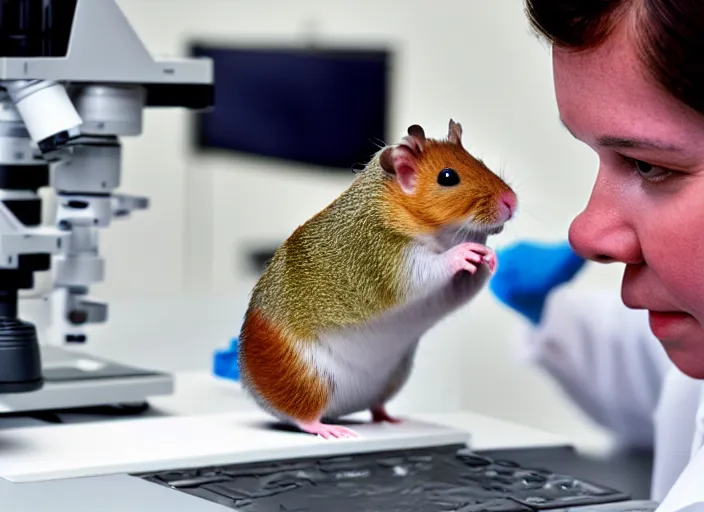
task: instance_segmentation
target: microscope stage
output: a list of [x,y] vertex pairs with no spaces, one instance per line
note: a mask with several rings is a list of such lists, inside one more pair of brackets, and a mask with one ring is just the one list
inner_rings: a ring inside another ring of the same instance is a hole
[[151,396],[172,394],[173,390],[173,378],[169,374],[123,365],[82,353],[52,346],[42,346],[41,350],[42,358],[42,369],[45,379],[43,388],[35,392],[12,394],[0,394],[0,415],[21,412],[73,409],[109,405],[143,403]]

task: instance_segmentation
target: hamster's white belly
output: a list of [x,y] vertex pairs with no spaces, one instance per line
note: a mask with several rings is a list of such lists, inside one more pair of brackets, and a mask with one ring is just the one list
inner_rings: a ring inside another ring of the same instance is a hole
[[322,336],[319,343],[306,347],[305,356],[321,376],[329,376],[335,385],[324,417],[334,418],[362,411],[382,404],[405,384],[420,340],[425,333],[439,321],[465,303],[481,288],[486,277],[480,270],[480,276],[466,274],[440,290],[413,303],[396,308],[365,324]]
[[[336,418],[381,405],[406,381],[420,336],[415,330],[395,333],[377,329],[363,328],[325,337],[320,344],[310,348],[306,354],[321,375],[330,376],[333,386],[331,396],[323,416],[327,418]],[[392,389],[393,384],[397,385],[396,389]]]

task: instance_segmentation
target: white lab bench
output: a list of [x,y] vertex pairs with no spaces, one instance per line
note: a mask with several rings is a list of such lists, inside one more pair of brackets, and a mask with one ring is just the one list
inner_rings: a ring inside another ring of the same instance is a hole
[[[290,454],[324,453],[329,443],[339,443],[348,441],[329,441],[295,432],[271,428],[272,420],[245,397],[237,383],[218,379],[205,372],[185,372],[175,374],[175,392],[169,396],[155,397],[150,400],[153,410],[139,416],[102,419],[86,416],[74,416],[65,424],[49,424],[16,419],[0,419],[0,477],[15,482],[31,482],[212,464],[256,461],[258,456],[286,451]],[[453,413],[413,414],[404,425],[368,424],[354,426],[366,439],[362,442],[368,450],[377,441],[383,448],[392,447],[402,448],[424,442],[420,439],[447,439],[458,443],[469,441],[472,449],[527,448],[570,444],[569,440],[549,433],[466,411]],[[393,410],[394,414],[404,417],[403,411]],[[351,444],[348,450],[353,451],[358,448]]]
[[[238,384],[230,381],[215,378],[205,372],[181,372],[176,374],[176,391],[172,396],[156,397],[150,401],[154,407],[171,416],[189,416],[203,414],[230,414],[238,412],[258,414],[258,409],[242,393]],[[471,434],[473,448],[479,450],[506,448],[525,448],[572,444],[571,439],[541,430],[467,411],[458,411],[454,413],[428,413],[412,414],[410,418],[444,425],[465,430]],[[405,411],[390,409],[394,415],[403,416]]]
[[[149,512],[165,510],[172,512],[224,512],[228,508],[144,480],[134,473],[204,467],[290,458],[343,455],[357,453],[466,444],[475,451],[536,449],[531,453],[560,452],[574,443],[569,438],[467,411],[404,414],[403,407],[393,407],[390,412],[405,420],[400,424],[372,424],[366,414],[359,415],[361,422],[350,426],[361,434],[362,438],[328,441],[292,430],[274,428],[275,422],[255,406],[242,392],[238,384],[197,371],[175,373],[175,390],[172,395],[152,398],[148,412],[133,416],[105,416],[70,413],[61,416],[62,423],[52,424],[40,419],[0,418],[0,506],[10,502],[12,512],[129,512]],[[597,479],[608,485],[610,477],[597,469]]]

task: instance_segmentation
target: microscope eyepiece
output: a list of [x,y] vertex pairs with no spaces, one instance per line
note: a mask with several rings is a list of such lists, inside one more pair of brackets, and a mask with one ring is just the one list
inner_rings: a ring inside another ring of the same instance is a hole
[[16,318],[0,317],[0,394],[29,392],[41,389],[43,385],[43,379],[41,365],[41,358],[35,325]]
[[64,87],[61,83],[43,80],[15,80],[2,83],[15,106],[32,140],[37,144],[45,159],[50,160],[52,155],[60,150],[71,140],[79,136],[82,120]]

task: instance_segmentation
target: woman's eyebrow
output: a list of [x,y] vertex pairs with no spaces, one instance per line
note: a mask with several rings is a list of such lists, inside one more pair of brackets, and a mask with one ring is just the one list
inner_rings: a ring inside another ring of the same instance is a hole
[[[672,143],[656,139],[635,137],[630,137],[611,135],[602,135],[597,138],[597,143],[602,146],[614,149],[631,149],[654,150],[677,152],[682,151],[682,148]],[[566,124],[562,118],[560,118],[560,123],[573,137],[577,138]]]
[[677,152],[683,150],[680,147],[671,143],[655,139],[638,138],[624,137],[608,135],[603,135],[597,138],[598,145],[615,149],[644,149],[666,151]]

